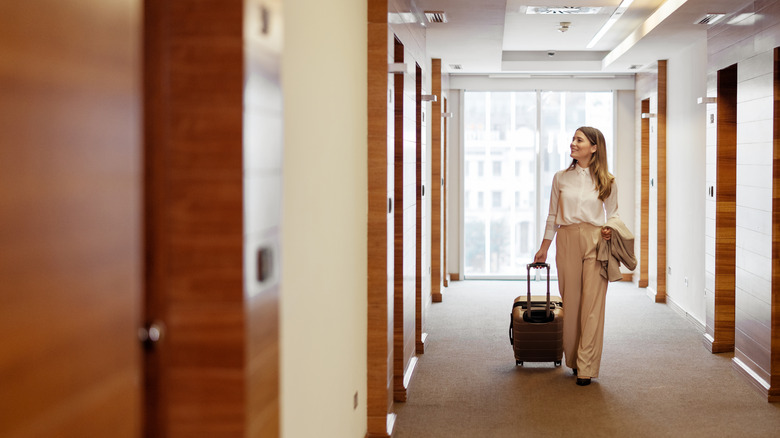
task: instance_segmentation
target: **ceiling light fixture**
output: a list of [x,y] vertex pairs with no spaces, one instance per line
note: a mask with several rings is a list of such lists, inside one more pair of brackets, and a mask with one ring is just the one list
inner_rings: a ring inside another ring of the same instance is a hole
[[571,23],[572,22],[560,22],[557,30],[562,33],[563,33],[569,30]]
[[561,15],[573,15],[596,14],[603,8],[599,7],[579,7],[567,6],[559,7],[537,6],[528,6],[525,10],[525,14],[531,14],[552,15],[556,14]]
[[633,1],[634,0],[623,0],[607,21],[591,40],[587,45],[586,48],[593,48],[596,44],[606,33],[623,14],[626,11]]

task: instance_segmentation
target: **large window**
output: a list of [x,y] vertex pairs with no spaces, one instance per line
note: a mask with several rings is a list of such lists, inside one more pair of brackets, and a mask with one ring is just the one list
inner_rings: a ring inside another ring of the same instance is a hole
[[[610,170],[612,171],[613,97],[612,92],[570,92],[534,91],[530,92],[466,92],[464,102],[464,168],[476,167],[478,172],[466,172],[464,179],[464,192],[467,196],[474,193],[478,194],[476,202],[464,201],[465,277],[513,277],[526,275],[525,265],[531,262],[541,240],[548,211],[552,178],[555,172],[570,165],[569,144],[576,128],[582,126],[595,126],[603,132],[607,141]],[[555,249],[553,244],[548,254],[548,260],[555,273]],[[492,171],[484,172],[484,163],[491,163]],[[490,193],[490,202],[485,202],[483,193]]]

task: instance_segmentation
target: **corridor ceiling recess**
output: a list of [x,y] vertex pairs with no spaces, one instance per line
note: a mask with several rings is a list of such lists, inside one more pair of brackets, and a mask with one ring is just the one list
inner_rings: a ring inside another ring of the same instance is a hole
[[655,60],[668,58],[675,51],[706,37],[707,26],[721,19],[729,20],[734,17],[718,15],[721,11],[735,11],[748,0],[487,0],[407,0],[410,5],[411,13],[391,15],[390,20],[412,21],[426,27],[428,56],[441,59],[444,72],[454,75],[484,75],[519,78],[541,75],[608,75],[632,73],[655,67]]

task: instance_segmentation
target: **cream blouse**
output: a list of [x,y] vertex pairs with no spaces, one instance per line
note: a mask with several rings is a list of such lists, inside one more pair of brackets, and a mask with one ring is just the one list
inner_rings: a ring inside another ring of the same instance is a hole
[[544,239],[552,240],[559,226],[580,223],[588,223],[598,226],[604,226],[608,218],[618,217],[617,186],[613,181],[610,195],[603,201],[599,199],[595,183],[591,178],[590,169],[577,166],[571,170],[565,169],[557,172],[554,176],[552,184],[549,212],[544,235]]

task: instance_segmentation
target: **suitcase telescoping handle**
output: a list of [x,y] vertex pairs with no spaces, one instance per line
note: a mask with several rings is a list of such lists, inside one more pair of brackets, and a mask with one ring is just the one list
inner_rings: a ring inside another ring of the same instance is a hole
[[531,283],[530,281],[531,277],[530,272],[531,268],[536,269],[546,268],[547,272],[547,289],[545,313],[546,317],[551,317],[551,312],[550,307],[551,307],[550,284],[550,265],[547,263],[531,263],[527,265],[527,270],[528,274],[527,279],[527,308],[530,313],[531,306]]

